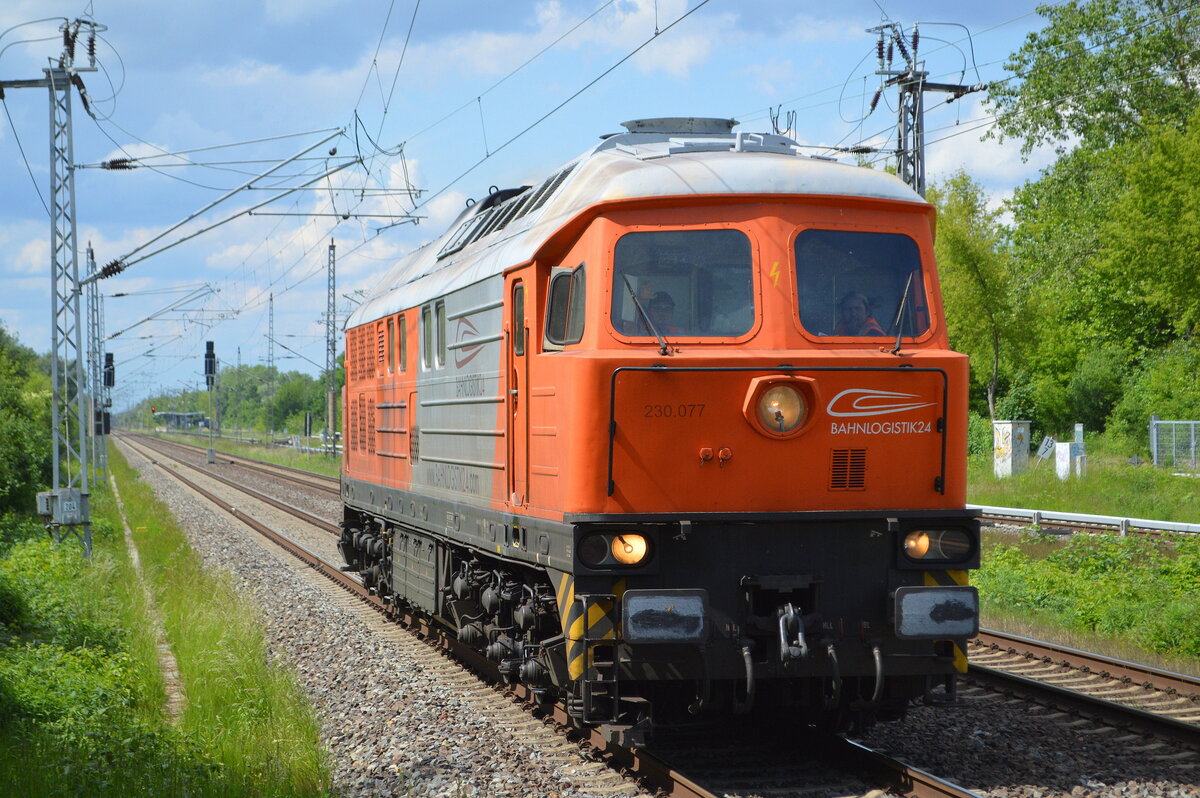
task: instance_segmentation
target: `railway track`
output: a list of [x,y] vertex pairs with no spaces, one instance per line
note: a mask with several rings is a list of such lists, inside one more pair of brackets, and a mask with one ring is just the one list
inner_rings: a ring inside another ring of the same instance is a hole
[[[747,736],[739,730],[704,727],[691,731],[692,737],[668,738],[663,751],[686,751],[690,759],[685,770],[655,748],[626,748],[606,740],[598,731],[590,730],[579,742],[611,765],[664,795],[715,798],[719,795],[879,794],[882,789],[894,794],[933,798],[940,795],[967,798],[975,793],[860,744],[840,738],[821,737],[804,740],[801,750],[791,745],[776,751],[780,737]],[[208,478],[328,532],[328,522],[241,483],[213,473],[218,469],[185,461],[176,447],[162,447],[123,434],[119,440],[192,490],[299,559],[337,586],[376,612],[401,625],[439,651],[450,654],[490,680],[532,712],[553,722],[563,733],[576,735],[563,706],[538,707],[531,692],[522,685],[501,685],[495,665],[458,642],[454,636],[428,618],[386,602],[365,588],[359,579],[292,538],[262,522],[230,500],[199,483]],[[810,758],[797,759],[797,750],[810,751]]]
[[980,636],[971,642],[969,679],[1012,693],[1030,695],[1043,704],[1056,706],[1124,728],[1140,728],[1163,738],[1200,750],[1200,678],[1166,671],[1046,642],[990,630],[981,630]]
[[[256,473],[266,474],[286,480],[302,487],[310,487],[337,495],[340,491],[340,480],[336,478],[313,472],[236,455],[221,451],[216,454],[219,461]],[[156,445],[166,446],[178,451],[205,452],[207,448],[149,435],[125,432],[120,435],[145,443],[149,446]]]

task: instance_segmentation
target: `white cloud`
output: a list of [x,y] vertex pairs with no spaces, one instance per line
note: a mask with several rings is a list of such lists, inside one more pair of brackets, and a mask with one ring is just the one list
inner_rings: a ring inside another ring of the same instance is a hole
[[49,240],[43,236],[25,242],[18,250],[12,265],[15,272],[21,274],[44,274],[49,278],[49,265],[50,249]]
[[946,121],[939,124],[927,121],[926,138],[926,173],[929,180],[944,179],[959,169],[963,169],[990,190],[1005,194],[1026,181],[1036,178],[1040,170],[1052,164],[1057,157],[1051,147],[1039,148],[1026,157],[1022,155],[1020,142],[1012,139],[1000,142],[993,138],[984,138],[991,125],[990,119],[978,98],[968,99],[954,121]]
[[757,90],[769,95],[777,95],[782,91],[793,92],[796,86],[801,85],[804,78],[801,72],[796,69],[794,62],[790,59],[782,59],[777,56],[772,56],[765,63],[755,63],[742,67],[739,72],[747,76],[750,84]]

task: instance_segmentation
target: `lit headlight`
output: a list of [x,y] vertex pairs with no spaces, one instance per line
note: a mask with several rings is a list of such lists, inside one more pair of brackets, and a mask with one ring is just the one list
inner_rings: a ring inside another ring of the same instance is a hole
[[928,561],[942,560],[947,561],[966,560],[972,553],[972,538],[965,530],[952,528],[950,529],[938,529],[916,530],[908,532],[903,541],[903,549],[906,556],[913,560]]
[[622,534],[614,537],[611,546],[612,557],[618,562],[625,565],[633,565],[643,561],[648,551],[647,541],[643,536],[635,534]]
[[587,535],[580,539],[577,548],[577,554],[581,563],[590,568],[602,568],[640,565],[646,561],[650,552],[649,540],[641,534],[629,532],[621,533],[600,533]]
[[810,425],[812,418],[811,408],[820,405],[814,379],[806,377],[780,374],[772,374],[753,378],[749,381],[742,407],[743,417],[759,433],[778,440],[787,439],[803,434]]
[[803,423],[807,409],[805,399],[797,389],[789,385],[778,384],[763,392],[758,403],[758,412],[761,423],[769,430],[779,433],[786,433],[795,429]]

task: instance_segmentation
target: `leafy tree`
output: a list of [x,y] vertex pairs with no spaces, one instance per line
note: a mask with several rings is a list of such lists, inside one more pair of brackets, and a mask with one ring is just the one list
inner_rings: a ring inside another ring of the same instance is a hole
[[1166,420],[1187,420],[1200,419],[1200,380],[1196,379],[1200,371],[1200,342],[1195,339],[1181,339],[1148,359],[1143,368],[1132,379],[1110,416],[1109,425],[1118,435],[1146,451],[1148,444],[1148,426],[1151,414],[1156,414]]
[[1122,293],[1128,302],[1139,307],[1160,335],[1190,335],[1200,331],[1200,270],[1197,266],[1197,254],[1200,250],[1200,141],[1195,140],[1200,128],[1200,107],[1196,109],[1183,130],[1161,125],[1137,142],[1120,148],[1127,157],[1117,159],[1114,170],[1124,189],[1118,194],[1098,232],[1105,244],[1095,260],[1097,282]]
[[1105,428],[1107,418],[1122,395],[1127,372],[1128,360],[1126,353],[1117,345],[1109,344],[1090,350],[1080,358],[1067,386],[1068,397],[1073,417],[1076,422],[1083,423],[1086,429],[1097,430]]
[[961,170],[943,183],[929,188],[928,199],[939,208],[936,248],[943,297],[952,346],[971,356],[973,378],[984,385],[989,416],[995,418],[995,401],[1000,381],[1003,351],[1017,338],[1018,318],[1014,312],[1006,256],[1000,248],[1001,231],[996,212],[988,210],[982,187]]
[[1182,127],[1196,103],[1200,70],[1200,10],[1192,0],[1072,0],[1061,5],[1041,5],[1037,10],[1049,23],[1043,30],[1029,34],[1021,48],[1011,56],[1005,66],[1015,77],[991,87],[988,103],[997,114],[1000,135],[1020,139],[1026,152],[1043,143],[1054,143],[1062,150],[1075,138],[1090,146],[1105,147],[1141,135],[1148,123],[1159,120]]
[[38,356],[0,326],[0,510],[30,511],[33,507],[36,492],[49,484],[52,478],[52,450],[49,377],[40,370]]
[[302,430],[306,413],[312,413],[314,420],[314,427],[318,427],[324,412],[324,384],[307,375],[297,372],[291,372],[283,376],[268,406],[267,418],[269,426],[274,429]]

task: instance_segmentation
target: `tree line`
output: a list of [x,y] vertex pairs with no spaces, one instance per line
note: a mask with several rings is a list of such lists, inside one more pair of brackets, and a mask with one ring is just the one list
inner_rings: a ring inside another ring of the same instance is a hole
[[1054,145],[1060,157],[999,208],[991,208],[979,183],[962,171],[932,187],[928,197],[939,209],[936,246],[952,344],[972,358],[972,411],[979,417],[1032,420],[1037,431],[1056,435],[1080,421],[1090,430],[1105,430],[1115,444],[1133,452],[1146,450],[1150,414],[1167,419],[1200,419],[1200,85],[1200,8],[1185,0],[1079,0],[1037,9],[1048,25],[1029,36],[1005,65],[1013,77],[989,88],[988,106],[998,119],[994,136],[1020,142],[1026,154],[1039,145]]
[[[277,368],[260,365],[241,365],[220,369],[213,394],[218,422],[223,433],[230,434],[235,430],[297,434],[305,430],[306,416],[311,417],[311,431],[316,435],[325,428],[326,404],[325,374],[316,377],[297,371],[280,372]],[[207,419],[214,416],[207,387],[160,393],[142,400],[134,407],[121,413],[115,420],[119,426],[145,426],[152,423],[153,412],[202,412]],[[340,432],[340,399],[344,378],[343,355],[339,355],[335,378],[335,416],[332,429]]]

